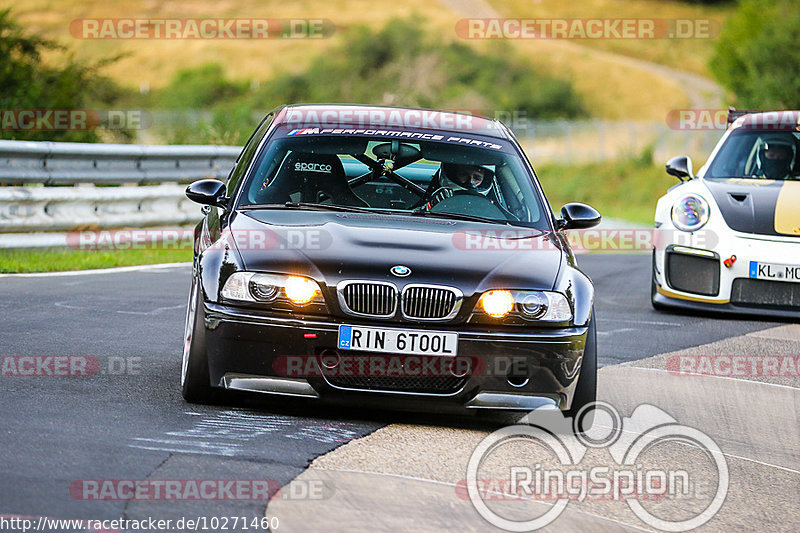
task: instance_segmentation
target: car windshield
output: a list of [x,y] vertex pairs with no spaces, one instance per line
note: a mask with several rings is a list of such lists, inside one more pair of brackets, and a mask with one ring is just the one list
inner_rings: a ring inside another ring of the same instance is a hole
[[755,178],[759,179],[792,180],[800,179],[800,163],[798,163],[798,147],[800,147],[800,133],[785,131],[755,131],[742,129],[731,133],[710,165],[705,177],[712,178]]
[[463,142],[443,140],[457,138],[440,135],[425,134],[426,139],[403,140],[352,135],[285,136],[271,142],[260,156],[243,188],[238,204],[240,208],[273,208],[342,209],[365,210],[390,214],[405,214],[466,219],[547,229],[542,203],[530,173],[512,147],[499,140],[467,139]]

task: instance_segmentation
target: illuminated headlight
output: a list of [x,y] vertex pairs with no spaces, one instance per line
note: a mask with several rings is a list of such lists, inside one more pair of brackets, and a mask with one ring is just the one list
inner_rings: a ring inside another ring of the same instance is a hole
[[513,310],[514,304],[514,300],[512,294],[506,290],[492,290],[483,294],[480,300],[480,305],[487,314],[495,318],[501,318],[507,315]]
[[229,277],[224,286],[221,293],[222,297],[228,300],[257,303],[274,304],[276,308],[284,307],[289,310],[286,305],[303,306],[310,304],[316,304],[324,306],[324,300],[319,285],[313,280],[304,276],[243,272],[236,272]]
[[284,286],[284,292],[289,300],[298,305],[304,305],[310,302],[314,297],[320,293],[317,283],[310,279],[298,276],[292,276],[286,279]]
[[490,290],[484,293],[479,300],[476,311],[481,312],[493,318],[519,318],[530,321],[564,322],[569,321],[573,318],[572,311],[566,296],[557,292],[543,291]]
[[672,222],[679,230],[692,232],[698,230],[707,223],[709,216],[709,206],[705,199],[697,195],[691,194],[683,197],[676,202],[672,209]]

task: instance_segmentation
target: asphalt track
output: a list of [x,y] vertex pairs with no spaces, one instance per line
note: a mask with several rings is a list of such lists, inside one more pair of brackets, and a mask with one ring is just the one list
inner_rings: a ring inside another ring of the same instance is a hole
[[[183,324],[190,269],[186,266],[76,275],[0,276],[0,356],[86,355],[96,359],[98,372],[90,377],[42,377],[2,376],[0,439],[0,515],[94,519],[210,517],[263,517],[267,506],[257,501],[85,501],[74,488],[85,480],[141,480],[268,479],[284,486],[304,472],[312,461],[349,442],[330,457],[393,431],[398,424],[415,428],[410,434],[423,434],[431,428],[461,434],[486,433],[497,427],[495,422],[427,415],[375,412],[358,405],[350,409],[326,409],[290,401],[264,401],[260,398],[238,398],[230,405],[213,407],[188,405],[180,397],[178,383]],[[687,314],[654,312],[649,305],[649,254],[601,254],[580,256],[580,264],[596,283],[599,349],[601,391],[621,403],[635,394],[668,400],[677,389],[687,401],[679,412],[714,411],[691,403],[686,379],[670,389],[650,374],[632,383],[629,365],[654,366],[655,356],[703,345],[723,345],[733,339],[787,324],[748,318],[712,318]],[[716,436],[742,454],[771,455],[771,465],[795,467],[796,455],[781,456],[775,448],[798,443],[761,442],[767,450],[754,449],[730,432]],[[326,503],[302,502],[302,515],[336,517],[336,509],[325,508],[338,500],[331,497]],[[735,394],[736,402],[759,403],[756,389],[737,389],[729,383],[716,392]],[[287,531],[298,513],[281,501],[269,508],[284,512]],[[437,521],[415,524],[421,530],[437,530],[449,527],[441,512]],[[798,477],[790,473],[784,489],[797,494]],[[347,530],[342,522],[320,522],[318,526],[331,530]],[[797,405],[798,389],[789,387],[789,405]],[[426,448],[435,449],[436,431],[426,439]],[[798,424],[796,410],[780,423]],[[389,530],[401,526],[385,518],[379,522]],[[692,419],[701,429],[714,417]],[[428,458],[420,451],[418,459],[439,463],[442,456]],[[712,402],[719,400],[709,392],[701,401]],[[481,519],[473,515],[475,530],[481,530]],[[776,341],[771,340],[757,349],[769,349]],[[369,467],[369,459],[361,460],[361,471]],[[340,479],[339,495],[349,485]],[[763,400],[775,400],[771,388]],[[375,516],[381,516],[382,508],[371,508]],[[382,487],[394,486],[381,478]],[[746,416],[759,418],[752,409]]]

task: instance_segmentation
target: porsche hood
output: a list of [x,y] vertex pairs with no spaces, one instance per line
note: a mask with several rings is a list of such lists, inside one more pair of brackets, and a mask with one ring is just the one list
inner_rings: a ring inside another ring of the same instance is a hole
[[727,225],[732,229],[740,232],[764,235],[800,237],[800,182],[757,179],[705,179],[704,183],[711,193]]

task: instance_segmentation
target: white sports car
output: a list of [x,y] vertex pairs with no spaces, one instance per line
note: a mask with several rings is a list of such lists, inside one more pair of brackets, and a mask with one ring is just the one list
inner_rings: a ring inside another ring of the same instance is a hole
[[800,317],[800,150],[800,111],[749,112],[730,109],[727,129],[704,166],[693,176],[691,159],[685,155],[673,158],[666,164],[666,171],[682,180],[658,200],[655,216],[656,239],[654,248],[651,300],[656,309],[677,307],[724,313],[753,313],[758,315]]

